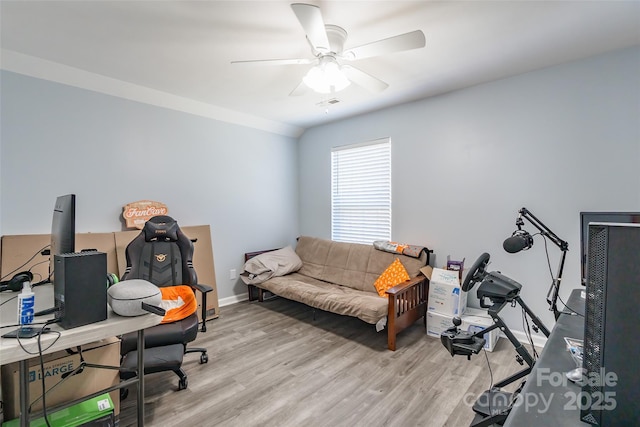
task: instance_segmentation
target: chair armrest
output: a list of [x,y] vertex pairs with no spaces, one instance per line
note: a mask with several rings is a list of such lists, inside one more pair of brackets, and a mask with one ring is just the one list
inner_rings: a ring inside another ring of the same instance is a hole
[[209,286],[210,285],[198,284],[191,284],[189,286],[196,290],[197,290],[204,294],[209,292],[213,291],[213,287]]
[[202,323],[201,332],[206,332],[206,322],[207,300],[207,293],[213,291],[213,287],[209,285],[199,284],[190,284],[189,286],[194,290],[196,290],[202,293],[202,301],[201,313]]
[[386,293],[391,296],[394,296],[399,293],[405,289],[416,285],[426,280],[426,276],[420,274],[414,278],[401,283],[387,290]]

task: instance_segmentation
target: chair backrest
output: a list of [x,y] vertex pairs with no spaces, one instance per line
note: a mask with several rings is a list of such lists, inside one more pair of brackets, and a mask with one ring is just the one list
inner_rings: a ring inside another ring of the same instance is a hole
[[197,276],[192,263],[194,247],[193,242],[183,233],[174,219],[168,216],[155,216],[146,222],[140,234],[130,242],[125,251],[127,266],[122,279],[141,279],[149,281],[159,287],[172,286],[186,284],[197,284]]

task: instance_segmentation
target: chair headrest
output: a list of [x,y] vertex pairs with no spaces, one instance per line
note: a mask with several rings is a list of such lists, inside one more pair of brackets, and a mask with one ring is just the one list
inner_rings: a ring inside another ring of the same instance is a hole
[[145,241],[159,240],[160,241],[177,241],[179,228],[177,222],[172,217],[166,216],[154,216],[145,223],[143,230],[145,237]]

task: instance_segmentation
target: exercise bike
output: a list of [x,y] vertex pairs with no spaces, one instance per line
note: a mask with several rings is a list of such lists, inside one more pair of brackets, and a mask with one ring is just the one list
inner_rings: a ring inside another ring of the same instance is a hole
[[489,253],[483,253],[473,264],[462,285],[462,291],[468,292],[479,282],[477,293],[481,308],[486,308],[494,323],[486,329],[473,333],[460,330],[461,319],[455,317],[453,321],[454,325],[441,334],[441,342],[452,356],[463,355],[470,359],[472,354],[478,354],[485,344],[484,334],[498,328],[509,340],[517,351],[516,360],[522,365],[527,365],[524,369],[496,383],[491,389],[484,392],[475,402],[473,409],[478,415],[470,427],[487,427],[493,424],[502,425],[506,419],[517,395],[524,385],[524,380],[514,393],[505,392],[499,389],[529,375],[536,361],[528,351],[513,334],[499,315],[500,311],[508,305],[514,306],[518,304],[532,320],[534,332],[541,331],[547,338],[550,333],[546,327],[524,302],[520,296],[521,284],[503,275],[499,272],[486,272],[490,257]]

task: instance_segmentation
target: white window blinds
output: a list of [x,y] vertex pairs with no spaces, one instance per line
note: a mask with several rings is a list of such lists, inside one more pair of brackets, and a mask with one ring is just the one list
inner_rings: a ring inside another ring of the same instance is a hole
[[332,200],[331,198],[332,240],[345,242],[369,244],[377,240],[390,240],[391,234],[391,144],[389,138],[368,143],[333,148],[331,155],[331,167],[332,171],[331,188]]

